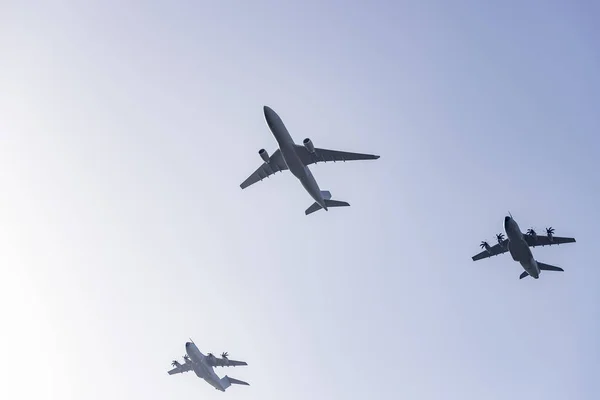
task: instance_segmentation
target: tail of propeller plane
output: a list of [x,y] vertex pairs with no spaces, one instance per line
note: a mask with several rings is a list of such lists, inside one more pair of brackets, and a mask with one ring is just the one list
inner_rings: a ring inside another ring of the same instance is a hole
[[229,377],[226,375],[225,377],[221,378],[221,383],[223,387],[224,390],[233,384],[241,385],[245,385],[249,386],[249,383],[239,380]]
[[[542,263],[538,261],[537,264],[541,272],[543,270],[547,271],[551,271],[564,272],[562,268]],[[520,279],[522,279],[529,275],[526,271],[520,275]]]

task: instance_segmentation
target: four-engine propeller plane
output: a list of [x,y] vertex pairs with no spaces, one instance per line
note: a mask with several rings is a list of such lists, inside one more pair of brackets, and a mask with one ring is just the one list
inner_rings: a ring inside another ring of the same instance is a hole
[[321,191],[308,166],[314,163],[332,161],[346,161],[379,159],[378,155],[355,153],[315,148],[311,140],[307,138],[303,140],[303,145],[296,145],[280,117],[269,106],[264,106],[263,110],[267,124],[278,143],[279,147],[270,157],[266,150],[261,148],[258,153],[265,162],[239,186],[243,189],[275,173],[289,169],[294,176],[299,179],[305,189],[315,201],[305,212],[306,216],[321,209],[328,211],[328,207],[338,207],[349,206],[348,202],[332,200],[330,191]]
[[173,369],[167,372],[170,375],[190,371],[194,371],[197,376],[203,379],[217,390],[223,391],[233,384],[244,385],[250,385],[246,382],[242,381],[226,376],[220,379],[214,371],[213,367],[245,366],[247,363],[242,361],[230,360],[227,352],[222,353],[221,358],[215,357],[211,352],[206,355],[202,354],[191,339],[185,345],[186,353],[183,357],[184,363],[182,364],[175,360],[172,363]]
[[532,229],[528,229],[526,233],[522,233],[516,221],[510,216],[506,216],[504,222],[504,227],[507,238],[505,239],[502,233],[496,235],[497,243],[494,247],[483,241],[480,246],[485,250],[480,253],[472,257],[473,261],[498,255],[509,251],[513,260],[519,262],[525,271],[520,276],[521,279],[529,275],[538,280],[541,270],[554,271],[564,271],[562,268],[542,263],[534,259],[530,247],[553,245],[576,242],[574,238],[558,237],[554,236],[554,228],[546,228],[546,235],[540,236]]

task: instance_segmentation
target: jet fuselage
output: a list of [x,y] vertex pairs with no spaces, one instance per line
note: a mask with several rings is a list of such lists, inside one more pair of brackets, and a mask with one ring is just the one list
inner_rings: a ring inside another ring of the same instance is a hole
[[305,189],[310,195],[321,207],[327,211],[326,205],[320,189],[308,166],[304,165],[297,153],[295,149],[296,145],[278,114],[268,106],[264,106],[263,109],[266,121],[268,126],[278,143],[281,154],[290,171],[301,183]]
[[506,216],[504,222],[504,227],[508,241],[508,249],[514,260],[519,262],[527,273],[534,278],[538,280],[540,271],[537,262],[533,256],[530,248],[523,234],[515,220],[511,216]]

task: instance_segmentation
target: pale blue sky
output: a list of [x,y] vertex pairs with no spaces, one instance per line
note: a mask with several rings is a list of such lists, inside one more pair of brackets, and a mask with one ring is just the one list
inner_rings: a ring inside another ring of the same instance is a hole
[[[132,398],[325,399],[597,399],[600,395],[600,301],[597,247],[600,195],[600,56],[598,20],[600,5],[591,1],[459,1],[335,2],[305,1],[296,5],[264,1],[177,2],[63,1],[52,3],[0,2],[0,312],[0,397],[19,399],[128,399]],[[264,103],[276,110],[297,142],[309,136],[318,147],[381,154],[376,162],[316,165],[312,170],[321,187],[353,207],[303,215],[312,201],[292,175],[283,173],[243,191],[238,186],[260,163],[258,148],[276,149],[261,113]],[[519,281],[520,267],[508,256],[472,263],[479,242],[501,231],[503,217],[509,209],[523,228],[554,226],[557,235],[576,236],[576,245],[533,250],[536,259],[565,268],[565,272]],[[192,375],[167,376],[170,360],[182,356],[189,335],[203,351],[225,352],[249,362],[249,367],[217,371],[252,383],[220,393]]]

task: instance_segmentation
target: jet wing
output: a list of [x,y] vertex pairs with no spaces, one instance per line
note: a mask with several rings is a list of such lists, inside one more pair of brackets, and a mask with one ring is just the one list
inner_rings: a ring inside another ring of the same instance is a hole
[[553,236],[552,241],[546,236],[538,236],[534,238],[534,236],[527,234],[523,234],[526,240],[530,247],[542,246],[551,245],[557,245],[567,243],[574,243],[576,240],[573,238],[559,237]]
[[168,372],[169,375],[186,372],[191,370],[193,369],[190,363],[181,364],[177,362],[174,362],[174,366],[176,367],[169,371]]
[[507,239],[504,239],[501,244],[497,244],[489,248],[489,250],[485,250],[478,254],[472,257],[473,261],[475,261],[494,256],[502,254],[508,251],[507,245],[508,241]]
[[283,171],[288,169],[287,165],[284,160],[279,149],[277,149],[271,156],[268,162],[264,162],[258,169],[243,182],[240,186],[243,189],[255,183],[264,179],[277,172]]
[[231,360],[222,358],[218,358],[214,357],[216,358],[209,358],[209,360],[210,364],[214,367],[227,367],[231,366],[235,367],[236,366],[245,366],[248,364],[245,362],[241,361]]
[[300,158],[304,165],[307,165],[320,162],[327,162],[364,160],[372,160],[380,158],[380,156],[376,155],[357,153],[315,148],[313,153],[310,153],[303,145],[296,145],[295,149],[297,154]]

